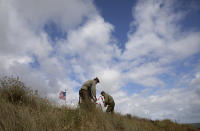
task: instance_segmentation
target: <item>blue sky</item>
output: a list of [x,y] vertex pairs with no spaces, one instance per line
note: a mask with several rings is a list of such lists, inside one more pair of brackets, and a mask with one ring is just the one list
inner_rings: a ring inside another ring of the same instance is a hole
[[[105,20],[109,22],[115,26],[115,30],[113,33],[119,42],[118,45],[119,43],[120,48],[123,48],[125,43],[126,41],[127,43],[127,32],[131,31],[129,29],[132,19],[133,21],[132,12],[132,7],[136,5],[137,1],[138,0],[117,0],[119,1],[111,0],[96,0],[94,2],[99,10],[100,14],[101,13]],[[181,22],[181,25],[180,25],[183,31],[188,30],[199,30],[200,28],[200,24],[199,26],[200,20],[200,9],[199,11],[200,2],[197,0],[190,0],[192,1],[185,0],[179,1],[181,0],[177,1],[177,8],[174,10],[179,11],[187,11],[188,13],[185,17]],[[191,9],[190,5],[191,6],[195,6],[195,9]]]
[[129,0],[70,0],[66,1],[32,0],[3,0],[0,4],[0,67],[1,77],[8,75],[19,76],[26,85],[34,89],[39,90],[40,94],[59,103],[63,103],[58,98],[59,91],[67,89],[67,106],[76,106],[78,101],[78,91],[84,81],[98,76],[101,82],[97,87],[97,96],[102,89],[114,97],[116,104],[116,111],[123,114],[130,113],[130,114],[151,119],[169,119],[184,123],[187,122],[200,122],[200,104],[199,100],[200,96],[200,24],[200,2],[197,0],[167,0],[163,1],[155,0],[139,0],[135,1]]
[[115,25],[115,30],[113,33],[113,34],[117,39],[119,43],[118,43],[121,49],[122,48],[124,47],[124,44],[127,40],[127,33],[129,30],[130,23],[132,20],[132,8],[136,2],[137,1],[131,0],[124,0],[126,1],[120,0],[116,1],[112,0],[107,1],[105,0],[97,0],[95,1],[94,1],[97,6],[97,7],[104,18],[107,21],[114,25]]

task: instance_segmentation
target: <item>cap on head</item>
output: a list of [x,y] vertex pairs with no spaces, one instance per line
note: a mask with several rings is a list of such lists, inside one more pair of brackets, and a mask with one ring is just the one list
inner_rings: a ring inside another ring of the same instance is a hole
[[98,84],[100,82],[97,76],[96,78],[93,79],[97,81]]
[[101,95],[105,94],[105,92],[103,91],[101,91]]

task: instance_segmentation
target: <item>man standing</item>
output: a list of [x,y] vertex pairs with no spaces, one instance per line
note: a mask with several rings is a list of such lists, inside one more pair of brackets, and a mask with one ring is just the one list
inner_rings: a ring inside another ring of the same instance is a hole
[[[84,83],[79,91],[79,98],[80,96],[79,104],[83,105],[85,108],[89,109],[91,104],[92,104],[91,100],[92,98],[95,103],[97,99],[96,98],[96,84],[99,83],[99,79],[97,77],[92,80],[89,80],[85,82]],[[81,99],[81,104],[80,102]]]
[[112,96],[111,96],[103,91],[102,90],[101,95],[104,96],[104,104],[105,108],[108,104],[108,106],[106,110],[106,112],[110,112],[113,113],[114,111],[115,103]]

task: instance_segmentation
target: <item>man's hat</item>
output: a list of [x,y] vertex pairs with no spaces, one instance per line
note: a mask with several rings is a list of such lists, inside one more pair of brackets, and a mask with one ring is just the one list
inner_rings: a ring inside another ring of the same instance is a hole
[[94,78],[94,80],[95,80],[99,83],[100,82],[98,78],[99,77]]
[[104,94],[106,92],[102,91],[101,90],[101,94]]

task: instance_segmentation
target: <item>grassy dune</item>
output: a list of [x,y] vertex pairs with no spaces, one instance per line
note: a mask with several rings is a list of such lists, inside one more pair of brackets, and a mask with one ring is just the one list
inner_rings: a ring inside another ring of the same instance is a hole
[[95,110],[88,112],[84,110],[78,109],[71,109],[67,107],[59,107],[45,99],[38,96],[36,91],[34,92],[26,87],[23,83],[16,78],[8,78],[6,77],[1,79],[0,84],[0,131],[66,131],[127,131],[195,131],[199,130],[194,128],[187,125],[182,125],[174,123],[169,120],[158,121],[154,121],[140,118],[129,115],[124,116],[120,114],[116,114],[112,115],[111,114],[107,114],[99,110]]

